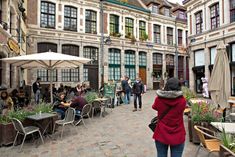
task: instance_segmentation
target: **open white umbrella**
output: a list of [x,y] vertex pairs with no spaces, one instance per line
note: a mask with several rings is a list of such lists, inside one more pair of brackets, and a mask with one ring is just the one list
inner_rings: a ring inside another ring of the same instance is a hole
[[13,65],[14,66],[21,67],[29,69],[34,68],[43,68],[49,70],[50,74],[50,86],[51,102],[53,102],[52,83],[52,71],[53,69],[62,68],[77,68],[79,65],[87,63],[92,60],[86,58],[68,55],[59,53],[51,52],[46,52],[42,53],[39,53],[26,55],[2,59],[3,61]]
[[214,64],[212,72],[211,77],[208,84],[210,93],[211,93],[211,97],[214,102],[214,103],[218,104],[223,108],[227,108],[228,106],[228,102],[227,102],[230,95],[230,70],[228,58],[226,50],[226,48],[223,42],[220,42],[217,47],[217,53]]

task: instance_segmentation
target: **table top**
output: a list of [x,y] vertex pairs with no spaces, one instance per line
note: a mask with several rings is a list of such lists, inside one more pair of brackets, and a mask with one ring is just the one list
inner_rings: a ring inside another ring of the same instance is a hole
[[107,98],[99,98],[95,99],[95,101],[107,101],[109,99]]
[[223,127],[226,133],[235,134],[235,123],[231,123],[217,122],[211,122],[211,125],[218,129],[218,130],[222,132],[223,131]]
[[40,113],[42,114],[38,114],[27,116],[28,120],[29,119],[38,121],[39,120],[50,118],[55,116],[55,114],[51,113]]

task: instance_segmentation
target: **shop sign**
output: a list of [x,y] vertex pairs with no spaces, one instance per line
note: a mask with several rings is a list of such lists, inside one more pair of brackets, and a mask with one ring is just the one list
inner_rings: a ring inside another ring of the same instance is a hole
[[18,54],[20,51],[20,50],[19,46],[17,42],[11,38],[9,38],[8,41],[8,45],[10,49],[14,52]]

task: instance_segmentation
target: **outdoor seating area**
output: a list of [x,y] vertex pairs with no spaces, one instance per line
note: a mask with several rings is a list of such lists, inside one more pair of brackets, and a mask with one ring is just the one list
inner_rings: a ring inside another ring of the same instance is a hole
[[234,111],[229,108],[235,104],[231,102],[231,98],[229,98],[227,108],[222,108],[218,105],[214,103],[211,99],[206,99],[198,96],[189,89],[185,87],[183,89],[184,95],[187,100],[188,108],[186,108],[184,113],[188,118],[188,126],[189,138],[190,142],[195,144],[199,144],[198,150],[195,155],[195,157],[200,153],[200,149],[203,148],[208,151],[208,157],[212,154],[216,154],[222,157],[230,157],[234,156],[235,148],[234,144],[235,140],[235,123],[233,119]]
[[[26,135],[33,134],[32,138],[39,137],[44,144],[44,139],[48,137],[50,138],[55,138],[55,132],[59,131],[60,139],[63,139],[64,130],[67,125],[71,125],[78,128],[80,123],[84,123],[83,124],[86,129],[86,123],[93,123],[91,118],[100,118],[106,115],[111,113],[115,105],[114,100],[116,99],[116,86],[106,84],[104,88],[104,92],[103,94],[93,91],[87,90],[84,85],[80,92],[76,92],[76,91],[69,87],[64,88],[62,85],[57,89],[53,89],[53,103],[48,102],[44,99],[40,99],[40,103],[36,104],[32,98],[29,104],[9,110],[6,114],[0,114],[0,146],[8,146],[21,144],[20,150],[22,149],[25,140],[31,139]],[[35,136],[34,137],[34,132],[38,132],[39,136]],[[109,108],[111,112],[106,112]],[[19,135],[24,135],[24,139]],[[115,87],[115,88],[111,88],[110,86]],[[45,95],[42,92],[41,95]]]

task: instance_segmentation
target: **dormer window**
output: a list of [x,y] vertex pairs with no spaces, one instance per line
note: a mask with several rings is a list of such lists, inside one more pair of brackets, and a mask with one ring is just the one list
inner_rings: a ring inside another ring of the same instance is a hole
[[186,19],[186,15],[185,12],[181,11],[179,11],[178,14],[178,18],[181,19]]
[[159,9],[158,5],[152,5],[152,13],[154,13],[158,14],[159,13]]
[[170,9],[168,8],[164,8],[164,15],[166,16],[170,16]]

